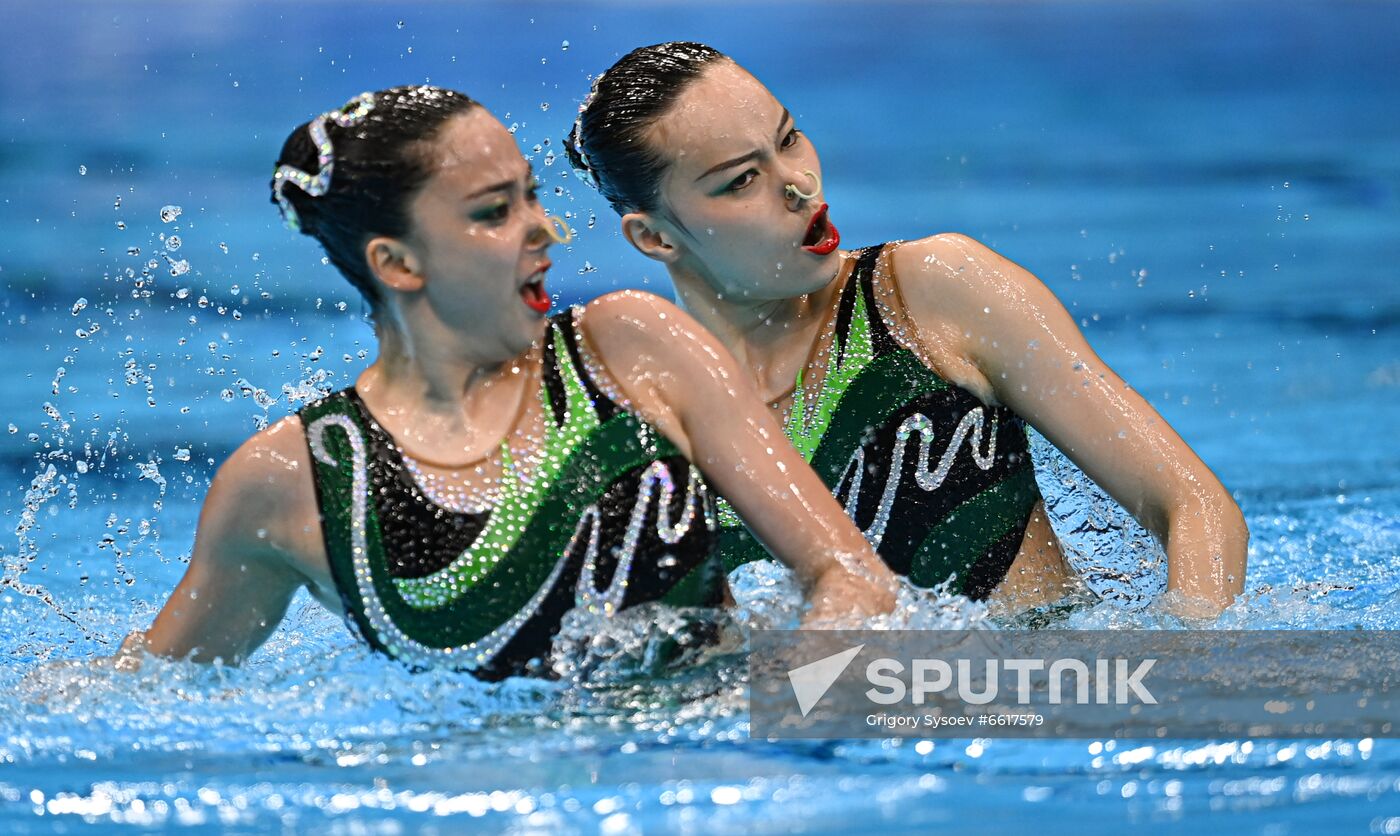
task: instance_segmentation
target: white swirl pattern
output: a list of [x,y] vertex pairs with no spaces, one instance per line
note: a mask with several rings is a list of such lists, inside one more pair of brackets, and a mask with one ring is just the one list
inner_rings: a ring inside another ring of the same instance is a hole
[[[970,447],[971,456],[978,469],[989,470],[995,461],[997,419],[994,412],[988,423],[983,407],[975,407],[962,417],[933,471],[929,472],[928,467],[934,432],[931,420],[923,413],[915,413],[903,421],[896,431],[896,440],[881,497],[871,525],[863,532],[873,548],[878,549],[883,539],[899,488],[907,442],[914,433],[919,433],[920,440],[915,480],[918,487],[929,493],[942,486],[952,468],[957,452],[974,429],[977,435]],[[865,471],[866,455],[863,447],[857,447],[837,485],[850,483],[845,508],[847,515],[854,519],[859,503]]]
[[326,432],[333,426],[344,432],[352,452],[351,548],[356,587],[368,621],[380,643],[396,658],[423,667],[448,666],[470,670],[488,665],[535,614],[556,585],[581,537],[587,532],[582,569],[576,591],[576,604],[612,615],[622,602],[648,504],[658,483],[662,486],[656,534],[664,543],[674,544],[684,537],[694,519],[701,477],[693,465],[690,470],[683,518],[673,524],[668,509],[675,488],[668,468],[661,462],[653,462],[641,475],[638,494],[621,546],[617,547],[618,561],[608,588],[601,593],[594,592],[601,513],[595,504],[584,509],[569,542],[541,585],[519,611],[480,639],[449,647],[433,647],[408,636],[392,619],[375,589],[369,555],[367,528],[369,493],[368,455],[366,442],[352,419],[344,415],[326,415],[313,422],[306,432],[315,458],[328,465],[337,467],[341,464],[326,446]]

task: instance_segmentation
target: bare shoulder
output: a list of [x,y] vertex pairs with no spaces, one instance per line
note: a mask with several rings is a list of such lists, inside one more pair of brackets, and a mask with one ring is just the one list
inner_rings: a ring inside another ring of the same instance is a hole
[[653,294],[635,290],[622,290],[608,293],[594,299],[585,305],[581,321],[588,336],[595,344],[611,343],[621,339],[635,339],[636,335],[655,332],[665,327],[668,319],[681,314],[680,310],[671,302]]
[[673,303],[656,295],[634,290],[622,290],[600,296],[585,307],[581,322],[583,335],[601,362],[617,374],[621,383],[628,383],[620,378],[627,369],[642,373],[674,368],[678,371],[697,363],[709,364],[718,360],[722,351],[716,340],[697,322]]
[[314,563],[319,544],[319,536],[313,541],[307,534],[314,533],[319,522],[310,458],[300,419],[290,415],[249,438],[221,465],[211,485],[201,517],[201,528],[209,527],[222,538],[249,546],[247,551],[281,555],[301,568],[308,559]]
[[580,329],[596,360],[589,372],[623,398],[622,404],[653,425],[692,460],[691,429],[695,423],[716,420],[725,409],[732,413],[734,397],[748,385],[730,354],[697,321],[669,301],[638,291],[622,291],[603,296],[586,306]]
[[293,415],[279,421],[246,440],[220,467],[214,485],[222,492],[231,494],[263,506],[280,505],[302,498],[303,489],[311,489],[309,451],[307,447],[300,417]]
[[998,304],[1019,306],[1054,300],[1053,294],[1030,272],[980,242],[960,233],[942,233],[921,239],[903,242],[896,246],[891,256],[900,291],[913,309],[936,301],[944,312],[960,317],[973,314]]

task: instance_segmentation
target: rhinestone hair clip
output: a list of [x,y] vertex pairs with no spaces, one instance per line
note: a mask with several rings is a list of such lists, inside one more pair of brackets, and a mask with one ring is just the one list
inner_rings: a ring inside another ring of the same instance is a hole
[[338,127],[347,128],[359,123],[375,106],[373,92],[364,92],[352,99],[341,108],[323,113],[308,124],[308,131],[317,150],[319,170],[313,175],[287,164],[279,166],[274,174],[273,193],[280,208],[286,226],[295,231],[301,230],[300,221],[294,207],[284,194],[284,189],[289,183],[297,186],[311,197],[320,197],[328,191],[334,167],[334,150],[326,129],[327,120],[333,121]]

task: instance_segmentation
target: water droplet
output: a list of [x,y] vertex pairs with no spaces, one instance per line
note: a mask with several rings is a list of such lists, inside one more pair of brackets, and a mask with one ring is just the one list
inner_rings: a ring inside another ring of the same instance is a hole
[[81,311],[85,309],[88,305],[88,300],[84,297],[80,297],[73,305],[71,309],[71,314],[75,316]]
[[547,112],[551,105],[547,102],[541,102],[540,107],[541,111]]
[[561,46],[561,51],[568,51],[571,43],[567,40],[563,40]]
[[170,235],[165,242],[165,247],[167,251],[174,251],[179,249],[182,245],[182,241],[180,237],[176,235]]
[[86,461],[80,460],[75,463],[76,470],[80,474],[86,474],[88,471],[88,465]]
[[8,432],[13,435],[19,433],[19,428],[15,424],[11,423],[8,426]]
[[183,275],[189,271],[190,266],[187,260],[181,259],[170,264],[170,274],[173,276],[179,276]]
[[79,165],[79,172],[80,176],[85,176],[87,173],[87,167],[84,165]]
[[223,253],[227,254],[229,251],[228,245],[224,242],[219,242],[218,246]]
[[179,288],[175,294],[176,298],[181,299],[187,299],[191,292],[189,288]]
[[176,448],[174,455],[174,459],[178,461],[190,461],[190,448]]
[[175,205],[165,205],[160,210],[160,217],[163,223],[170,223],[176,220],[182,213],[182,207]]
[[396,24],[396,29],[402,30],[406,25],[404,20],[398,20]]
[[235,398],[234,392],[230,389],[223,389],[220,394],[221,399],[227,402],[231,401]]
[[132,246],[127,248],[127,255],[132,256],[139,256],[141,253],[140,247]]

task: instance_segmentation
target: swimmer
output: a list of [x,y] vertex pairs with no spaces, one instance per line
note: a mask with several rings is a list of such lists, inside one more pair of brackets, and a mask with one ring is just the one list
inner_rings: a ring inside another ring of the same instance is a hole
[[886,612],[893,604],[894,579],[746,385],[739,367],[708,332],[665,300],[635,292],[614,293],[550,317],[548,246],[569,236],[565,223],[542,210],[531,170],[504,125],[462,93],[427,85],[368,93],[291,131],[278,160],[272,194],[288,225],[318,240],[331,261],[364,297],[374,320],[379,354],[353,383],[250,438],[219,468],[202,511],[189,569],[149,630],[129,637],[119,663],[148,654],[239,664],[271,634],[301,587],[346,619],[371,647],[418,667],[452,666],[488,679],[548,671],[545,658],[565,612],[577,606],[608,616],[643,602],[713,607],[725,592],[712,549],[716,530],[711,481],[798,578],[811,604],[808,621]]
[[[751,383],[891,568],[924,587],[953,579],[952,589],[1012,610],[1053,603],[1075,582],[1046,518],[1032,467],[1024,423],[1040,431],[1160,539],[1167,549],[1169,605],[1185,615],[1214,616],[1243,589],[1248,533],[1240,511],[1220,482],[1152,407],[1097,357],[1057,298],[1029,272],[968,237],[950,233],[845,252],[825,201],[820,163],[814,146],[770,90],[728,57],[701,43],[671,43],[636,49],[597,78],[565,145],[575,168],[599,189],[621,216],[622,232],[638,252],[667,266],[680,306],[718,337],[747,370]],[[722,504],[722,550],[730,568],[765,555]]]

